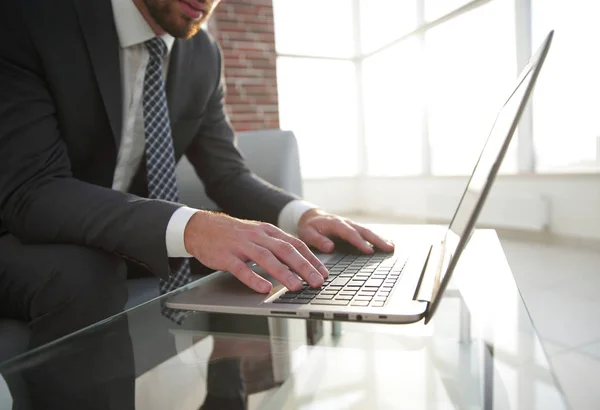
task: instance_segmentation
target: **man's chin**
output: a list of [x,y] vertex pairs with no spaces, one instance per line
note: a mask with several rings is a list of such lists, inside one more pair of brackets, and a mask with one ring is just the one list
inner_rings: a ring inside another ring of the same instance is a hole
[[192,21],[188,19],[182,17],[182,21],[176,23],[172,22],[169,22],[161,26],[167,33],[176,38],[188,39],[194,36],[200,30],[201,26],[203,20],[196,21]]

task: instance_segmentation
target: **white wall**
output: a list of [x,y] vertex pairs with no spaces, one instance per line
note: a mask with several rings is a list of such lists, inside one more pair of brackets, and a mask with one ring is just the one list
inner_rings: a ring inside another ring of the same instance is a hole
[[[600,240],[600,174],[578,175],[559,175],[499,176],[480,220],[487,225],[509,227],[521,227],[526,230],[536,229],[536,226],[558,235],[575,238]],[[380,178],[369,177],[362,180],[355,178],[304,181],[305,198],[332,212],[381,214],[423,219],[440,219],[441,213],[449,219],[467,182],[466,177],[426,177]]]

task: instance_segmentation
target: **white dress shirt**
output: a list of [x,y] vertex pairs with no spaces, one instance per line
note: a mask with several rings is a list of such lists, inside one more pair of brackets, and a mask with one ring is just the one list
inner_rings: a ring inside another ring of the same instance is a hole
[[[132,0],[111,0],[116,28],[120,44],[120,59],[122,86],[123,112],[123,125],[120,146],[118,151],[117,162],[112,189],[126,192],[144,155],[145,147],[145,139],[142,100],[142,96],[145,72],[149,59],[149,53],[143,43],[156,36],[135,5]],[[172,215],[166,230],[166,249],[169,257],[187,257],[191,256],[186,250],[184,244],[184,231],[188,221],[197,209],[181,207]],[[284,207],[278,217],[278,227],[291,234],[296,234],[298,222],[303,213],[310,209],[317,208],[313,204],[300,200],[293,200]],[[175,40],[170,34],[165,34],[160,37],[165,41],[168,51],[163,63],[163,74],[166,79],[171,49]]]

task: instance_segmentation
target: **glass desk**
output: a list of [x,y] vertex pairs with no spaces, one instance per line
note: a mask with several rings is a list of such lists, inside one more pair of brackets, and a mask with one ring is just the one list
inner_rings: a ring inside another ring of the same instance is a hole
[[[181,326],[170,322],[160,314],[161,298],[154,300],[0,365],[0,404],[0,409],[30,409],[202,409],[568,409],[494,231],[480,230],[474,234],[436,316],[429,325],[381,325],[274,318],[193,313]],[[423,228],[403,227],[407,240],[414,241],[416,235],[424,235]],[[374,227],[384,234],[386,226]]]

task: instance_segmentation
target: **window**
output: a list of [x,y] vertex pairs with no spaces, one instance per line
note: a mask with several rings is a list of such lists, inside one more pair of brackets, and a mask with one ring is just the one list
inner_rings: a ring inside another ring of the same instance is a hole
[[363,96],[368,174],[382,176],[414,175],[422,173],[421,148],[423,119],[422,103],[423,99],[423,86],[421,68],[421,56],[418,39],[413,36],[391,47],[364,60],[363,67]]
[[353,59],[356,53],[352,2],[347,0],[329,0],[308,6],[306,0],[273,0],[274,11],[276,46],[279,56],[277,62],[278,87],[281,129],[293,130],[298,140],[303,176],[309,178],[355,176],[359,169],[358,115],[356,69]]
[[296,132],[299,140],[304,176],[311,177],[355,176],[467,175],[471,172],[497,113],[515,82],[519,65],[530,50],[535,51],[549,30],[556,29],[554,41],[520,128],[516,132],[500,172],[506,173],[555,171],[596,161],[596,141],[600,134],[600,55],[598,51],[600,5],[588,0],[565,2],[538,0],[327,0],[309,6],[303,0],[274,0],[281,125]]
[[596,160],[596,139],[600,134],[600,26],[597,21],[600,14],[600,4],[594,1],[574,0],[567,2],[540,0],[532,0],[533,44],[539,43],[550,29],[555,29],[553,43],[536,87],[533,100],[534,145],[536,153],[537,170],[541,172],[556,171]]
[[370,53],[396,40],[402,36],[414,30],[417,26],[417,0],[360,0],[359,7],[361,51],[364,55]]
[[310,178],[335,177],[356,175],[358,170],[358,156],[356,108],[355,67],[351,61],[332,61],[316,59],[279,57],[277,64],[279,91],[280,117],[281,128],[293,130],[298,139],[303,176]]
[[425,18],[426,21],[433,21],[463,6],[469,2],[469,0],[424,0]]
[[[435,175],[454,175],[469,174],[473,168],[498,111],[508,96],[508,92],[514,85],[517,73],[516,66],[512,2],[494,1],[456,17],[427,31],[426,36],[426,68],[427,76],[426,87],[428,114],[429,143],[431,148],[431,172]],[[518,168],[514,142],[504,161],[504,172],[516,172]]]
[[305,56],[315,56],[345,58],[352,58],[355,54],[355,43],[353,35],[353,20],[352,1],[344,0],[328,0],[310,4],[305,0],[273,0],[274,18],[276,30],[276,48],[278,53]]

